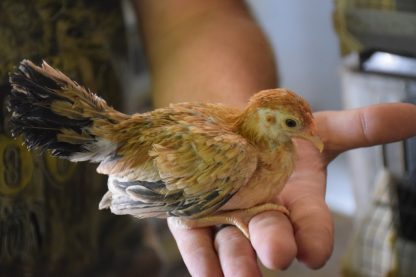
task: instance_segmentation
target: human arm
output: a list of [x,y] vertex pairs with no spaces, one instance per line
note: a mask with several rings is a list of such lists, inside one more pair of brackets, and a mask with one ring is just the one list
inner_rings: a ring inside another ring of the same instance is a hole
[[145,0],[137,2],[137,12],[139,16],[143,39],[152,77],[152,91],[155,107],[162,107],[174,102],[192,101],[219,102],[234,106],[243,106],[252,94],[263,89],[274,88],[277,82],[273,54],[262,32],[249,13],[243,1],[237,0],[226,1],[218,0],[205,1],[201,0],[178,0],[158,1]]

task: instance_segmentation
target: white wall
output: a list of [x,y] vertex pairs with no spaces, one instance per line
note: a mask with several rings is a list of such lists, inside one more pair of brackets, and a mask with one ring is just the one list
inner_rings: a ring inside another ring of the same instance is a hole
[[332,24],[333,0],[312,1],[308,0],[249,0],[247,1],[269,38],[275,51],[280,73],[280,86],[289,88],[304,96],[311,104],[314,109],[341,109],[341,102],[338,69],[340,62],[337,37]]

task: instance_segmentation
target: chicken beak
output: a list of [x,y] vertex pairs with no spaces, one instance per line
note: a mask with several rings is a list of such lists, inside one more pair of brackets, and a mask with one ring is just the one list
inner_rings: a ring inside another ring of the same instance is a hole
[[299,134],[297,137],[310,141],[320,152],[321,153],[323,152],[324,148],[324,144],[320,137],[317,135],[315,129]]

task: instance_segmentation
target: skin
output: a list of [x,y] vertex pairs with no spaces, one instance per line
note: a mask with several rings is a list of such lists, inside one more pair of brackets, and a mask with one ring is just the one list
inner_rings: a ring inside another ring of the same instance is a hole
[[[319,134],[325,143],[325,150],[321,154],[309,143],[299,140],[297,145],[300,156],[294,173],[277,199],[290,210],[290,219],[278,212],[265,212],[254,217],[249,224],[251,243],[234,227],[227,227],[217,231],[212,228],[186,230],[169,224],[186,265],[193,276],[261,276],[257,258],[269,269],[286,269],[295,258],[314,269],[323,266],[332,253],[334,231],[331,214],[324,200],[326,184],[326,167],[339,154],[350,149],[380,144],[403,139],[416,135],[416,107],[409,104],[389,104],[349,111],[331,112],[320,112],[315,114]],[[277,87],[277,73],[272,52],[263,34],[248,12],[243,1],[231,0],[167,0],[163,1],[137,0],[136,4],[141,26],[141,31],[152,75],[152,90],[155,107],[162,107],[174,102],[194,101],[219,102],[233,106],[243,107],[251,95],[259,90]]]
[[140,22],[142,36],[152,76],[152,93],[155,107],[163,107],[176,102],[200,102],[223,103],[231,106],[244,107],[247,103],[249,97],[260,90],[273,88],[277,86],[277,74],[271,49],[259,27],[253,20],[248,11],[241,0],[212,0],[208,1],[200,0],[167,0],[163,1],[137,0],[137,11]]

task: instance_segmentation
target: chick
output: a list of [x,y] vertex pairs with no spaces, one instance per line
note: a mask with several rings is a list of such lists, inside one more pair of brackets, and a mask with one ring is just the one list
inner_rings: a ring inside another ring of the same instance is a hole
[[110,208],[114,214],[129,214],[139,218],[156,217],[160,218],[173,217],[178,224],[191,228],[233,223],[249,238],[248,223],[252,217],[264,211],[277,210],[289,215],[286,208],[271,201],[281,191],[293,170],[296,154],[292,138],[302,138],[310,141],[322,152],[323,144],[316,133],[316,129],[310,107],[301,97],[286,89],[274,89],[262,91],[253,96],[245,109],[235,109],[220,104],[188,103],[172,104],[168,107],[141,114],[125,115],[108,106],[105,101],[44,62],[41,68],[25,59],[10,77],[12,87],[9,108],[12,112],[11,127],[14,137],[22,134],[29,149],[49,150],[53,155],[76,162],[81,161],[99,162],[97,172],[109,175],[107,192],[99,204],[100,209]]

